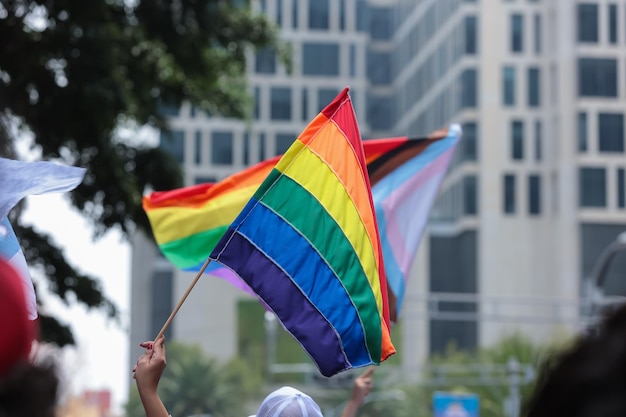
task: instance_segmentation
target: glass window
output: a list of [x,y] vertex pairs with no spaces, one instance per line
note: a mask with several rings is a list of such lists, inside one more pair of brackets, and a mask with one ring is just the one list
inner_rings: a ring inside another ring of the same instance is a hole
[[542,45],[542,24],[541,15],[539,14],[535,14],[534,19],[534,52],[538,54],[541,53]]
[[369,81],[374,85],[383,85],[391,83],[391,53],[389,52],[368,51],[367,56],[367,72]]
[[593,3],[582,3],[577,5],[578,38],[578,42],[598,42],[598,5]]
[[477,123],[473,122],[469,122],[463,124],[462,128],[463,132],[461,144],[462,144],[462,148],[461,161],[477,161]]
[[271,87],[271,112],[270,116],[272,120],[291,120],[291,110],[292,106],[291,97],[291,89],[286,87]]
[[298,24],[299,16],[298,18],[299,12],[298,6],[301,1],[302,0],[292,0],[292,26],[293,30],[298,28]]
[[388,40],[392,38],[393,34],[393,13],[391,9],[387,7],[370,7],[370,23],[369,33],[372,39],[379,40]]
[[180,106],[173,104],[167,104],[162,102],[157,105],[159,113],[163,116],[171,116],[175,117],[179,115],[180,107]]
[[350,44],[349,49],[349,73],[351,77],[355,77],[356,75],[356,45],[354,44]]
[[617,97],[617,60],[609,58],[580,58],[578,61],[578,87],[580,96],[597,97]]
[[303,63],[302,70],[304,75],[323,75],[334,76],[339,75],[339,46],[336,44],[314,43],[303,43]]
[[195,185],[202,184],[213,183],[217,182],[217,178],[214,176],[196,176],[193,181]]
[[606,172],[604,168],[595,168],[585,167],[579,169],[579,201],[581,207],[606,207]]
[[345,0],[339,0],[339,30],[341,31],[345,30],[346,26],[346,13],[345,9],[346,5],[345,4]]
[[477,194],[478,190],[477,183],[477,179],[475,175],[468,175],[463,178],[463,206],[464,214],[469,215],[476,215],[478,210],[477,209]]
[[507,66],[503,68],[503,104],[506,106],[514,106],[516,100],[515,96],[516,76],[516,72],[514,67]]
[[[367,32],[369,29],[370,12],[370,8],[367,0],[356,0],[356,23],[357,31],[362,32]],[[315,1],[311,0],[309,1]]]
[[260,87],[256,86],[254,89],[254,117],[257,121],[260,117],[260,93],[261,95]]
[[536,107],[540,106],[540,93],[541,89],[540,80],[540,72],[539,68],[533,67],[528,69],[528,105],[531,107]]
[[258,149],[259,151],[259,161],[262,161],[266,159],[266,137],[265,133],[261,132],[263,133],[259,133],[258,139],[259,139]]
[[275,155],[279,155],[284,154],[287,150],[293,143],[298,135],[293,134],[277,133],[276,136],[275,151]]
[[586,152],[588,148],[588,135],[587,128],[588,130],[587,118],[587,114],[584,112],[580,112],[578,115],[578,152]]
[[308,5],[308,13],[309,29],[329,29],[329,0],[309,0]]
[[276,69],[276,54],[274,48],[261,48],[256,51],[255,60],[255,72],[263,74],[271,74],[275,73]]
[[516,190],[516,177],[511,174],[504,175],[503,192],[503,208],[505,214],[514,214],[515,212],[516,200],[515,202]]
[[367,100],[367,118],[369,126],[372,130],[390,130],[394,122],[393,115],[394,102],[392,98],[388,97],[380,97],[368,95]]
[[180,163],[184,162],[185,138],[185,134],[183,130],[169,130],[171,131],[162,130],[160,133],[160,138],[159,140],[160,146],[163,150],[171,155],[176,161]]
[[598,127],[599,149],[600,152],[624,152],[624,115],[621,113],[599,113],[598,118]]
[[250,136],[248,132],[247,131],[243,133],[243,164],[247,166],[248,165],[250,164]]
[[476,16],[466,16],[464,21],[465,31],[465,54],[476,54],[477,50],[477,20]]
[[278,26],[282,26],[283,22],[282,21],[282,0],[276,0],[276,22]]
[[529,192],[528,200],[529,208],[528,206],[529,214],[533,215],[537,215],[541,213],[541,176],[533,174],[529,176],[528,180],[528,194]]
[[535,159],[536,161],[540,161],[542,160],[543,148],[543,141],[542,122],[538,120],[536,121],[535,122]]
[[477,82],[477,70],[473,69],[467,69],[463,71],[461,81],[461,104],[462,108],[473,107],[477,107],[477,93],[478,89]]
[[194,160],[196,165],[200,165],[202,161],[201,162],[202,150],[202,134],[199,130],[195,132],[194,149]]
[[[173,290],[173,269],[168,271],[162,271],[154,272],[151,279],[150,292],[150,334],[158,334],[163,324],[168,318],[172,310]],[[174,330],[170,325],[165,333],[165,337],[171,338]]]
[[323,88],[318,90],[318,106],[320,111],[333,101],[339,92],[337,89],[325,89]]
[[514,160],[522,160],[524,156],[524,125],[522,121],[513,121],[511,124],[511,158]]
[[617,10],[617,4],[609,4],[609,43],[616,44],[618,40]]
[[308,115],[308,89],[304,88],[302,89],[301,104],[301,117],[303,121],[307,121],[309,120]]
[[510,46],[512,52],[523,52],[523,15],[519,14],[512,14],[511,17],[511,31]]
[[233,162],[233,136],[232,132],[222,131],[214,131],[212,134],[212,141],[211,145],[212,155],[212,164],[218,164],[231,165]]
[[626,185],[625,170],[622,168],[618,168],[617,173],[617,203],[619,208],[626,208]]

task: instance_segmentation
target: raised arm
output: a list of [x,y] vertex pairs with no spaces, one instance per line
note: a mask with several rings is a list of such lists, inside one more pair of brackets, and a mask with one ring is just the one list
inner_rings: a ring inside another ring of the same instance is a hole
[[355,417],[359,408],[371,391],[373,386],[373,375],[375,368],[370,366],[368,369],[355,379],[351,396],[340,417]]
[[158,383],[166,366],[166,355],[163,336],[162,336],[154,342],[143,342],[140,346],[146,348],[145,352],[139,359],[136,365],[133,369],[134,375],[141,400],[147,417],[168,417],[168,413],[157,392]]

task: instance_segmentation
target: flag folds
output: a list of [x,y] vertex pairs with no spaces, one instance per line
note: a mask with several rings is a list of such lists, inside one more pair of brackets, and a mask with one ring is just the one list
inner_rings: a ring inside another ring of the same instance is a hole
[[307,127],[279,161],[214,248],[209,257],[235,271],[277,316],[284,326],[300,343],[313,359],[323,375],[330,376],[347,369],[380,363],[395,352],[390,337],[385,273],[380,242],[362,144],[348,90],[344,89]]
[[33,320],[37,318],[37,309],[34,288],[26,262],[25,258],[13,229],[7,217],[11,209],[25,196],[32,195],[54,193],[70,191],[80,184],[86,171],[82,168],[62,165],[47,161],[29,162],[0,158],[0,256],[8,260],[19,273],[22,280],[24,291],[27,301],[29,319]]
[[379,228],[388,283],[391,321],[396,321],[401,308],[408,277],[415,258],[422,235],[427,223],[430,211],[447,170],[456,146],[461,136],[461,129],[459,125],[451,125],[450,127],[433,133],[427,138],[419,140],[408,140],[391,148],[385,139],[372,141],[372,146],[379,145],[384,153],[367,165]]
[[0,219],[8,215],[9,211],[25,196],[72,191],[80,184],[86,172],[85,168],[62,165],[47,161],[29,162],[0,158]]
[[[458,125],[453,125],[446,129],[435,132],[426,138],[414,138],[402,137],[368,140],[362,141],[369,176],[384,255],[390,308],[390,319],[396,322],[402,304],[407,278],[428,218],[429,212],[448,167],[451,156],[460,138],[460,129]],[[277,163],[280,157],[273,157],[235,174],[215,184],[202,184],[169,191],[154,192],[143,198],[143,205],[151,224],[154,236],[164,256],[178,268],[189,271],[198,271],[227,229]],[[237,287],[255,295],[241,279],[226,268],[214,262],[209,265],[206,272],[226,280]]]

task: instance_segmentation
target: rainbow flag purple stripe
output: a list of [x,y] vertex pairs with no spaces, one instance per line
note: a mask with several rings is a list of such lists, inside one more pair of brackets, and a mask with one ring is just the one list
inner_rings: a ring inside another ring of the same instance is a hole
[[395,352],[390,336],[387,288],[382,253],[363,148],[349,95],[347,88],[311,122],[276,165],[212,251],[209,257],[238,274],[275,314],[285,327],[301,344],[326,377],[347,369],[381,363]]

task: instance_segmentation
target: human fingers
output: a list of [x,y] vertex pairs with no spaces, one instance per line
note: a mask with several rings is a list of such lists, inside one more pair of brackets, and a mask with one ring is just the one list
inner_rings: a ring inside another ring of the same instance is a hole
[[154,342],[152,341],[146,341],[141,343],[140,342],[140,347],[142,347],[148,349],[152,349],[153,347]]
[[369,378],[373,376],[375,369],[374,367],[369,367],[359,376],[362,378]]
[[161,335],[154,343],[151,348],[152,348],[154,352],[154,356],[165,356],[165,347],[164,345],[165,341],[165,337]]

